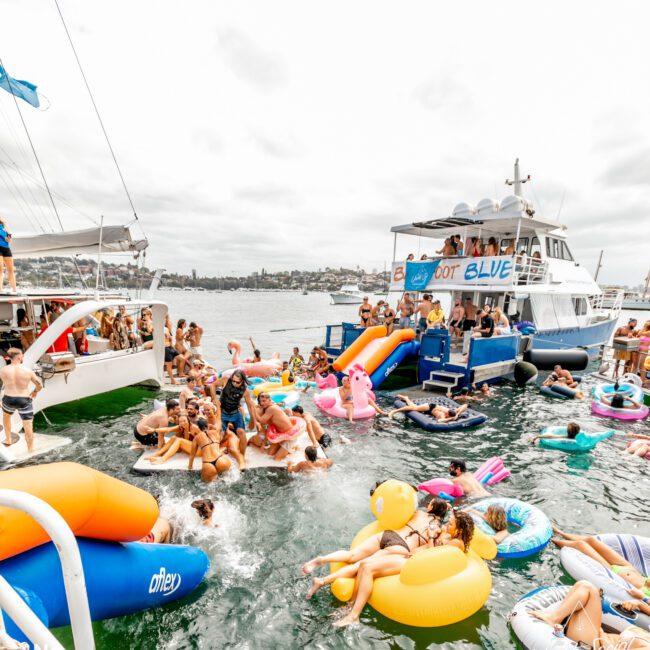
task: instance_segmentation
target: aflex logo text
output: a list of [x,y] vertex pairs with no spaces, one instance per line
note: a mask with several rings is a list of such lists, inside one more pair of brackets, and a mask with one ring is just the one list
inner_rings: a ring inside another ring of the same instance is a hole
[[153,575],[152,576],[149,588],[149,593],[154,593],[161,592],[164,596],[168,596],[174,593],[180,586],[181,582],[181,578],[180,574],[174,573],[167,573],[164,567],[161,567],[159,572]]

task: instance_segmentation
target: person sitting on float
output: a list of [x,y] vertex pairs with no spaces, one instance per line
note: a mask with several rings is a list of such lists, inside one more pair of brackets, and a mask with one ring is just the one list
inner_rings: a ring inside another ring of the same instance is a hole
[[[418,510],[403,528],[396,530],[385,530],[370,537],[354,549],[341,550],[322,556],[318,556],[305,563],[302,568],[302,575],[308,575],[321,565],[328,563],[345,563],[346,565],[337,571],[322,578],[314,578],[307,595],[307,600],[311,598],[319,589],[326,585],[331,584],[338,579],[357,575],[361,562],[370,558],[377,558],[391,554],[401,555],[408,557],[419,548],[428,543],[427,531],[433,526],[438,531],[442,525],[443,521],[449,510],[449,505],[441,498],[435,497],[426,505],[426,511]],[[382,482],[378,481],[371,490],[371,496]]]
[[504,539],[510,535],[507,526],[507,516],[504,508],[495,504],[491,504],[484,513],[470,507],[463,510],[464,511],[481,518],[495,531],[495,535],[491,536],[497,544],[501,543]]
[[407,395],[398,394],[397,397],[406,403],[405,407],[394,409],[387,413],[390,419],[396,414],[402,412],[408,412],[415,411],[428,415],[441,423],[447,423],[457,420],[468,408],[467,404],[462,405],[456,409],[452,409],[433,403],[415,404]]
[[609,397],[605,394],[600,395],[600,401],[604,404],[612,408],[619,409],[640,409],[643,405],[617,392],[615,392]]
[[650,436],[642,434],[632,433],[625,433],[629,437],[637,439],[633,441],[626,447],[625,452],[641,458],[646,458],[650,459]]
[[549,433],[545,434],[540,434],[536,435],[532,438],[531,443],[535,442],[539,439],[567,439],[574,440],[581,431],[580,425],[574,422],[570,422],[566,428],[566,434],[564,435],[553,434]]
[[[352,608],[348,614],[334,623],[335,627],[342,627],[352,624],[358,623],[361,612],[367,603],[371,596],[375,578],[399,574],[410,556],[400,553],[396,554],[391,553],[384,556],[370,558],[361,562],[357,572],[356,594],[353,598]],[[447,525],[440,527],[432,526],[427,529],[425,542],[413,552],[416,553],[425,548],[440,546],[455,546],[467,554],[474,532],[475,524],[470,515],[461,511],[454,511]]]

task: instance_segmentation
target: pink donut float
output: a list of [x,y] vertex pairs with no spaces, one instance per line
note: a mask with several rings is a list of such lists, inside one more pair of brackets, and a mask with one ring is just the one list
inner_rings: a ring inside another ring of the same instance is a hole
[[267,431],[267,438],[272,443],[277,443],[290,440],[294,440],[300,436],[306,430],[305,419],[294,417],[288,417],[292,425],[290,429],[286,432],[279,432],[273,424],[270,424]]

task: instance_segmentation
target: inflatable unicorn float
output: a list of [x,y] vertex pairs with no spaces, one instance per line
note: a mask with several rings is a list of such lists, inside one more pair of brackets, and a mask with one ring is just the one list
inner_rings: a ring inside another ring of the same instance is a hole
[[[374,402],[375,398],[372,388],[372,383],[368,374],[360,364],[356,364],[349,370],[349,377],[354,409],[353,414],[353,419],[362,419],[374,416],[376,412],[370,401]],[[315,405],[329,415],[346,419],[347,413],[342,404],[338,385],[335,374],[331,374],[324,378],[316,374],[316,382],[318,387],[324,390],[314,396]]]
[[241,360],[241,345],[238,340],[233,340],[228,343],[228,350],[232,355],[232,368],[226,370],[221,373],[223,377],[228,377],[237,369],[243,370],[248,377],[266,377],[280,371],[282,367],[282,363],[279,352],[274,353],[271,358],[262,360],[258,362],[254,362],[250,359]]

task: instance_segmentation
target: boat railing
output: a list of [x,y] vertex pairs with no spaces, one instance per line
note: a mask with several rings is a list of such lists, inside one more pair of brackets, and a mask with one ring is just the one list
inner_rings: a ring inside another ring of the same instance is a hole
[[614,289],[604,291],[599,294],[588,297],[593,311],[598,312],[608,311],[616,315],[620,314],[623,305],[624,291]]
[[539,284],[547,282],[548,268],[548,263],[544,260],[539,259],[528,255],[517,255],[513,257],[514,261],[515,275],[513,283],[517,285]]
[[[64,586],[75,648],[86,650],[93,650],[95,645],[83,567],[77,541],[72,531],[61,515],[46,502],[30,494],[16,490],[0,489],[0,506],[6,507],[24,512],[38,523],[49,535],[60,557]],[[64,646],[60,643],[4,577],[0,576],[0,607],[36,647],[58,650],[64,650]],[[0,613],[0,630],[4,631],[4,621]]]

